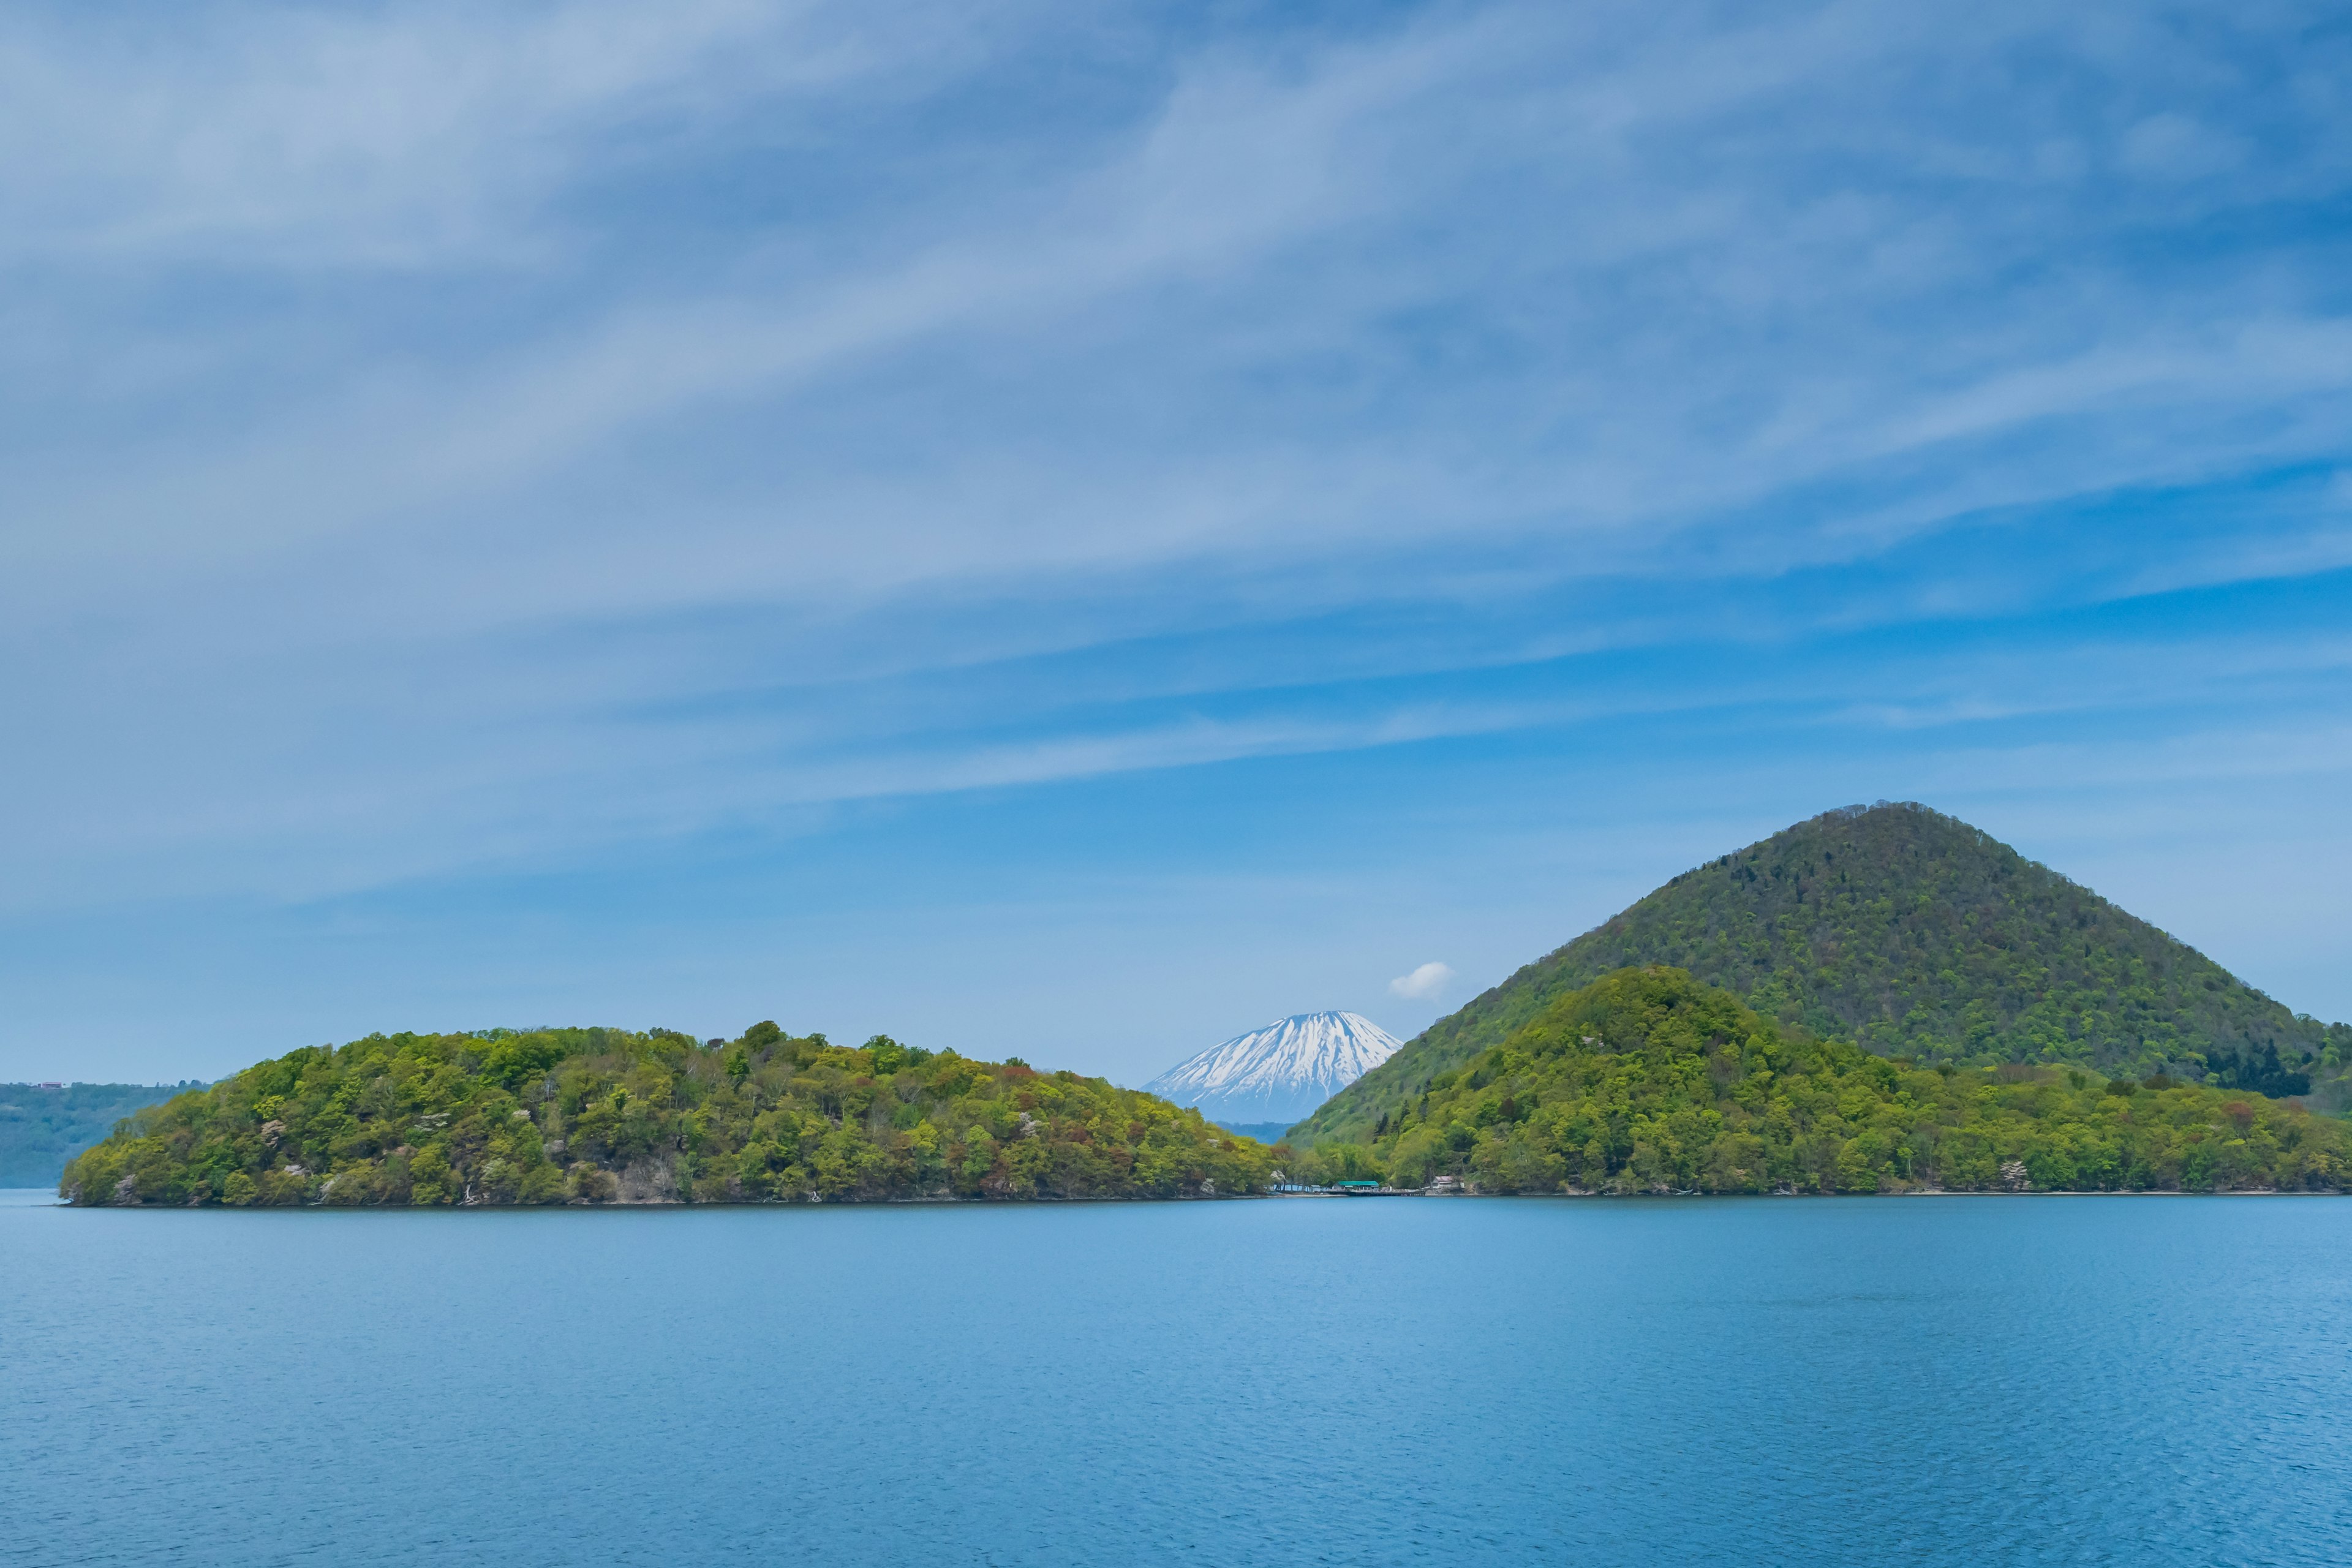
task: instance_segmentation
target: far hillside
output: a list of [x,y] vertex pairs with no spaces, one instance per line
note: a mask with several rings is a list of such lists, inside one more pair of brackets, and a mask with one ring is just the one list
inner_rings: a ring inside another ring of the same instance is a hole
[[0,1083],[0,1187],[53,1187],[70,1157],[107,1135],[120,1119],[201,1085],[187,1081],[174,1086],[110,1083]]
[[1933,1064],[2053,1063],[2140,1078],[2157,1072],[2273,1097],[2304,1093],[2352,1061],[2352,1028],[2298,1016],[2197,951],[1969,825],[1915,803],[1834,810],[1691,870],[1441,1020],[1294,1129],[1293,1141],[1359,1140],[1439,1075],[1501,1041],[1558,997],[1624,966],[1670,965],[1736,994],[1763,1015],[1819,1037],[1849,1039],[1873,1053]]

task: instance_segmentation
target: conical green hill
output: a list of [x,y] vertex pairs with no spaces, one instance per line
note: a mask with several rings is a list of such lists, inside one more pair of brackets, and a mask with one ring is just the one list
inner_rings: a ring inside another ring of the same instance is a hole
[[1501,1041],[1559,996],[1627,965],[1671,965],[1738,994],[1761,1013],[1823,1037],[1845,1037],[1878,1054],[1939,1062],[2047,1061],[2082,1064],[2110,1074],[2158,1070],[2275,1094],[2303,1089],[2298,1074],[2331,1068],[2352,1053],[2352,1031],[2298,1016],[2193,949],[1969,825],[1915,803],[1834,810],[1680,875],[1617,916],[1517,973],[1433,1026],[1293,1130],[1293,1142],[1360,1139],[1436,1076]]

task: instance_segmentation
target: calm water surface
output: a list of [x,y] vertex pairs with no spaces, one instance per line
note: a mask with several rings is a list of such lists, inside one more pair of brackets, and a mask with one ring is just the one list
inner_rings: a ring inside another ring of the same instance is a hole
[[2352,1560],[2352,1200],[2055,1198],[1700,1202],[1351,1200],[1013,1207],[399,1214],[0,1210],[0,1563],[2342,1563]]

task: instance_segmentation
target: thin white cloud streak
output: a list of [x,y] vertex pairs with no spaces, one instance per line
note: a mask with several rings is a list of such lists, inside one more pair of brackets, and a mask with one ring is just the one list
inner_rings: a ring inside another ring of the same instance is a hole
[[2105,740],[2097,743],[2056,742],[2000,747],[1958,746],[1939,749],[1910,772],[1923,788],[1947,796],[1985,798],[2005,792],[2091,796],[2122,789],[2147,792],[2169,784],[2231,784],[2352,774],[2352,725],[2336,724],[2326,728],[2216,725],[2141,740]]
[[2237,541],[2142,570],[2120,586],[2117,596],[2153,596],[2191,588],[2309,577],[2352,566],[2352,526],[2339,524],[2296,534],[2253,541]]
[[[2038,654],[1874,658],[1865,669],[1802,673],[1774,668],[1665,689],[1653,684],[1525,700],[1393,699],[1372,688],[1344,718],[1315,689],[1275,693],[1272,711],[1136,723],[1138,704],[1186,695],[1151,666],[1087,694],[1097,712],[1056,713],[1077,695],[1047,675],[1054,696],[1043,705],[1036,681],[1009,669],[940,703],[883,689],[812,687],[784,704],[712,713],[581,710],[575,693],[520,679],[486,684],[458,665],[415,691],[352,690],[328,669],[300,707],[236,729],[234,747],[219,747],[217,705],[176,713],[158,705],[103,737],[86,734],[79,768],[46,771],[16,792],[16,809],[48,830],[12,845],[8,880],[20,900],[107,898],[131,889],[194,890],[209,877],[295,899],[469,868],[555,864],[614,843],[662,839],[724,825],[775,828],[824,808],[863,801],[1062,783],[1150,770],[1340,751],[1686,710],[1769,707],[1806,730],[1928,731],[2015,719],[2172,712],[2284,679],[2307,685],[2352,661],[2340,638],[2209,637]],[[971,729],[975,722],[1019,725],[1035,731],[1010,740]],[[441,742],[424,757],[403,754],[421,732]],[[1193,696],[1248,686],[1230,679],[1197,682]],[[1900,695],[1840,702],[1855,687]],[[174,758],[159,795],[152,758]],[[648,696],[677,683],[654,671]]]
[[[364,526],[411,527],[417,513],[507,486],[637,423],[682,416],[714,400],[788,395],[831,371],[897,353],[922,337],[958,331],[1055,333],[1054,322],[1108,295],[1186,276],[1220,273],[1348,216],[1366,196],[1342,190],[1334,164],[1340,139],[1443,68],[1448,50],[1437,46],[1343,59],[1304,85],[1225,76],[1183,82],[1140,145],[1040,210],[1029,202],[1018,227],[948,240],[883,270],[821,279],[783,297],[632,302],[519,356],[430,380],[410,394],[306,417],[218,463],[203,459],[168,475],[169,503],[158,489],[94,493],[14,540],[25,561],[119,560],[126,546],[173,574]],[[882,532],[884,549],[824,550],[824,531],[793,531],[794,584],[802,593],[892,590],[989,563],[1001,574],[1020,538],[999,527],[959,548],[952,531],[926,527],[920,554],[882,529],[834,536],[838,542]],[[1097,563],[1131,566],[1154,531],[1061,531],[1023,552],[1026,570]],[[1201,549],[1200,521],[1215,509],[1193,506],[1174,512],[1184,553]],[[681,601],[708,596],[713,585],[705,557],[677,589]],[[610,580],[641,601],[647,576],[633,570]]]
[[2048,652],[1988,651],[1962,661],[1942,658],[1877,672],[1874,684],[1901,688],[1900,701],[1871,700],[1838,708],[1822,716],[1822,723],[1882,725],[1896,730],[1928,730],[2000,720],[2181,709],[2199,702],[2250,699],[2269,682],[2284,679],[2306,688],[2323,685],[2338,673],[2352,673],[2352,637],[2323,636],[2288,638],[2204,636],[2165,640],[2140,638],[2067,649],[2056,659]]
[[[50,816],[56,830],[37,843],[18,841],[0,859],[7,873],[0,909],[57,908],[125,896],[188,896],[210,887],[283,900],[310,900],[381,884],[471,871],[543,869],[600,845],[665,840],[729,823],[776,831],[830,807],[897,798],[1075,782],[1117,774],[1488,734],[1575,715],[1575,705],[1462,704],[1393,708],[1350,721],[1294,714],[1248,720],[1188,719],[1148,727],[952,746],[866,746],[849,757],[775,761],[749,754],[753,740],[734,728],[673,729],[653,735],[572,731],[538,748],[528,734],[514,747],[443,756],[362,783],[349,769],[299,769],[262,797],[238,791],[231,781],[185,777],[162,809],[134,810],[141,793],[110,791]],[[630,768],[594,765],[615,753],[640,759]]]
[[[1520,17],[1484,18],[1448,33],[1338,54],[1297,80],[1219,67],[1184,77],[1140,147],[1084,177],[1055,203],[1022,202],[1018,232],[955,235],[873,275],[819,279],[784,298],[623,302],[582,331],[421,384],[409,402],[342,410],[320,427],[271,430],[268,444],[207,475],[203,462],[169,477],[176,506],[150,490],[93,496],[42,529],[38,551],[140,552],[173,567],[359,527],[414,530],[417,516],[506,488],[635,426],[681,417],[710,401],[782,395],[945,333],[1019,331],[1047,339],[1095,303],[1174,277],[1224,273],[1381,213],[1391,218],[1428,189],[1472,172],[1383,126],[1458,112],[1457,97],[1496,84],[1528,92],[1495,58],[1524,45],[1559,46]],[[1227,452],[1198,504],[1126,516],[1117,531],[1080,523],[1099,498],[1070,493],[1045,527],[941,508],[936,493],[877,496],[887,513],[850,531],[823,524],[855,489],[795,497],[800,523],[768,528],[753,580],[771,594],[890,593],[943,579],[1149,563],[1220,551],[1308,554],[1336,543],[1518,528],[1533,508],[1551,529],[1685,521],[1825,476],[2063,416],[2127,416],[2144,426],[2208,426],[2201,440],[2141,439],[2118,477],[2111,437],[2072,459],[2009,464],[1987,493],[1942,494],[1927,515],[2117,482],[2167,482],[2343,441],[2342,410],[2312,429],[2216,434],[2211,405],[2239,395],[2274,401],[2348,385],[2340,324],[2227,320],[2189,331],[2160,319],[2049,365],[1998,366],[1951,387],[1890,387],[1884,366],[1788,367],[1776,412],[1710,463],[1691,460],[1691,392],[1624,382],[1573,389],[1578,412],[1603,413],[1596,438],[1568,442],[1549,477],[1520,472],[1498,488],[1421,436],[1388,458],[1388,507],[1316,506],[1339,468],[1370,455],[1349,443],[1248,493],[1253,457]],[[1587,112],[1622,144],[1822,77],[1890,42],[1864,8],[1834,14],[1793,39],[1740,38],[1669,51],[1647,39]],[[1740,289],[1769,312],[1811,306],[1822,284],[1799,282],[1804,250],[1917,215],[1865,212],[1809,239],[1764,245],[1746,262],[1718,252],[1759,227],[1759,197],[1696,203],[1698,221],[1664,235],[1606,160],[1564,184],[1601,197],[1568,243],[1573,267],[1607,269],[1649,255],[1697,258],[1712,308]],[[740,589],[747,530],[718,516],[668,536],[658,565],[634,541],[610,541],[566,576],[569,610],[659,584],[680,604],[711,594],[718,553]],[[1967,264],[1956,232],[1917,275],[1877,280],[1897,299]],[[154,529],[164,516],[188,520],[179,538]],[[511,567],[544,553],[521,539]]]
[[761,92],[830,93],[926,65],[922,49],[957,37],[951,11],[936,9],[892,38],[834,5],[688,0],[654,9],[595,0],[488,11],[465,5],[410,5],[358,10],[230,5],[186,6],[133,35],[72,16],[18,11],[0,32],[0,90],[14,110],[0,124],[0,161],[11,173],[0,200],[0,258],[151,268],[168,259],[293,268],[436,268],[544,264],[553,225],[545,206],[555,191],[622,151],[607,137],[615,128],[690,127]]
[[[305,314],[242,303],[172,344],[125,328],[115,284],[49,280],[75,359],[151,353],[156,383],[234,405],[186,427],[95,395],[14,501],[5,530],[17,658],[65,663],[55,699],[16,698],[30,755],[111,758],[86,715],[181,734],[187,754],[167,802],[110,777],[90,787],[158,854],[279,845],[288,889],[688,830],[768,810],[1559,722],[1558,703],[1472,702],[1444,720],[1321,714],[1162,724],[1008,689],[986,717],[1024,738],[975,742],[919,690],[836,695],[842,710],[662,725],[614,718],[633,706],[762,687],[775,671],[725,647],[514,668],[511,646],[538,633],[767,604],[796,620],[865,616],[901,672],[970,666],[976,636],[931,632],[934,609],[1020,603],[1032,624],[990,636],[1065,648],[1132,635],[1099,607],[1157,574],[1165,630],[1427,597],[1481,603],[1481,571],[1523,582],[1612,572],[1719,578],[1858,559],[1973,512],[2342,454],[2352,433],[2352,339],[2313,282],[2326,258],[2284,247],[2254,266],[2168,281],[2108,252],[2135,224],[2191,232],[2246,204],[2340,190],[2352,112],[2319,75],[2282,98],[2270,143],[2231,175],[2190,130],[2245,96],[2145,17],[1993,6],[1961,27],[1907,8],[1851,5],[1793,12],[1724,34],[1692,10],[1489,8],[1442,15],[1401,34],[1278,49],[1244,37],[1168,60],[1167,85],[1020,175],[995,166],[930,216],[950,175],[816,234],[747,220],[695,271],[598,269],[594,258],[656,245],[648,219],[599,209],[593,185],[616,148],[689,177],[762,113],[787,113],[828,156],[854,157],[842,87],[918,101],[984,84],[994,62],[1041,42],[1019,13],[991,13],[968,47],[855,29],[839,13],[703,5],[656,21],[602,7],[563,7],[495,40],[480,14],[388,12],[390,34],[334,22],[213,78],[228,48],[101,82],[58,71],[93,104],[161,103],[110,142],[94,110],[36,97],[28,117],[82,152],[18,206],[16,262],[101,259],[106,272],[397,267],[466,299],[481,271],[544,268],[553,303],[521,323],[427,311],[413,345],[304,358]],[[2022,711],[1990,667],[1972,689],[1856,693],[1849,714],[1916,724]],[[45,824],[52,886],[109,833],[35,779],[10,789]],[[1250,690],[1261,677],[1172,664],[1125,695]],[[2127,584],[2228,580],[2228,551],[2116,574]],[[2090,85],[2034,89],[2017,52],[2084,68]],[[333,307],[401,320],[375,283],[344,279]],[[257,340],[293,368],[281,384],[235,374]],[[16,80],[56,64],[17,35]],[[1629,700],[1634,709],[1707,701],[1696,689]],[[193,161],[130,177],[182,137]],[[219,102],[216,137],[189,129],[207,96]],[[310,73],[349,104],[278,85]],[[425,82],[453,49],[479,63]],[[677,778],[634,760],[656,742]]]
[[[1948,788],[1973,773],[1983,788],[2000,788],[2013,755],[2109,786],[2193,776],[2147,766],[2140,745],[2107,733],[2116,715],[2139,712],[2196,735],[2184,755],[2219,758],[2228,776],[2284,776],[2311,769],[2310,751],[2240,739],[2200,713],[2284,680],[2290,698],[2352,665],[2352,647],[2337,639],[2238,636],[1953,658],[1935,652],[1811,667],[1735,658],[1709,679],[1593,689],[1567,666],[1540,695],[1413,698],[1370,687],[1339,712],[1319,689],[1269,693],[1250,711],[1192,711],[1149,720],[1143,689],[1097,694],[1097,714],[1060,715],[1028,681],[972,689],[961,697],[962,725],[880,691],[812,689],[786,707],[711,713],[572,712],[528,682],[468,704],[431,725],[446,744],[423,759],[400,754],[427,719],[341,733],[323,757],[309,750],[336,725],[334,683],[201,772],[176,763],[161,795],[145,759],[203,752],[211,713],[134,727],[81,772],[54,774],[46,799],[19,791],[17,809],[48,825],[42,837],[16,839],[0,859],[9,908],[25,909],[230,888],[275,899],[308,900],[423,878],[553,868],[620,844],[669,842],[716,829],[788,835],[821,827],[834,809],[866,803],[1073,783],[1156,771],[1570,727],[1572,752],[1612,747],[1604,726],[1671,715],[1762,714],[1824,755],[1846,755],[1858,734],[1921,733],[1928,776]],[[2102,721],[2102,739],[2073,748],[1958,748],[1933,736],[2009,721],[2071,717]],[[1017,724],[1028,732],[1005,736],[973,724]]]

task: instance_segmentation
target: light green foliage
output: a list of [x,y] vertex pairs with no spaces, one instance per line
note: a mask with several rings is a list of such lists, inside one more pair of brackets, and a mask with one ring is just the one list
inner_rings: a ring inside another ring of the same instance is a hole
[[1790,1031],[1679,969],[1624,969],[1557,999],[1503,1041],[1442,1074],[1360,1142],[1318,1144],[1293,1164],[1310,1180],[1344,1168],[1413,1187],[1452,1173],[1494,1192],[1887,1192],[1930,1186],[1952,1190],[2340,1190],[2352,1177],[2352,1129],[2291,1102],[2155,1078],[2146,1086],[2052,1067],[1935,1068]]
[[1518,973],[1435,1025],[1292,1130],[1295,1143],[1360,1140],[1444,1073],[1497,1043],[1562,995],[1625,965],[1668,964],[1737,993],[1767,1016],[1821,1037],[1848,1038],[1874,1053],[1949,1064],[2053,1063],[2140,1076],[2162,1067],[2191,1079],[2206,1077],[2207,1061],[2274,1063],[2273,1085],[2299,1068],[2317,1075],[2352,1065],[2352,1030],[2298,1016],[2183,943],[1966,824],[1914,804],[1833,811],[1676,878],[1604,924]]
[[1257,1191],[1265,1184],[1269,1152],[1160,1099],[1095,1079],[922,1051],[881,1036],[855,1050],[759,1024],[734,1042],[709,1048],[678,1033],[576,1029],[370,1037],[343,1047],[303,1049],[135,1115],[68,1166],[58,1190],[74,1204],[415,1205],[646,1201],[734,1202],[961,1197],[1173,1196]]

